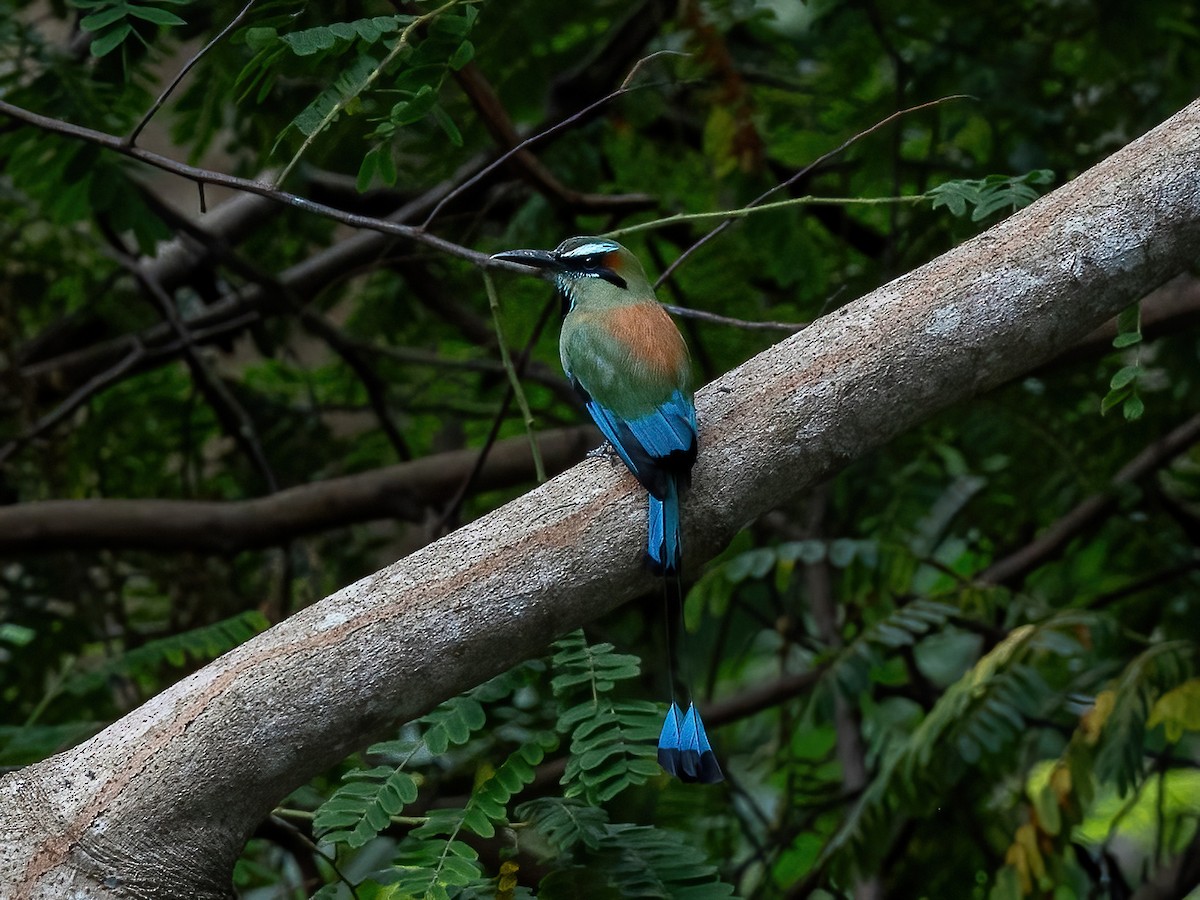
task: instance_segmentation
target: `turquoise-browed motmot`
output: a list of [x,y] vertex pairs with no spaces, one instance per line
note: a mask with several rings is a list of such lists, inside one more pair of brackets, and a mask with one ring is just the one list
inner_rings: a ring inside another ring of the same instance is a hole
[[[492,258],[516,262],[551,273],[567,308],[560,335],[560,356],[565,373],[596,425],[649,495],[647,560],[655,572],[677,578],[682,560],[679,493],[688,483],[697,452],[697,424],[692,392],[690,357],[682,336],[658,301],[636,255],[612,240],[587,236],[570,238],[553,251],[515,250],[497,254]],[[693,704],[684,715],[673,700],[659,740],[659,760],[664,769],[686,781],[716,782],[724,779]]]

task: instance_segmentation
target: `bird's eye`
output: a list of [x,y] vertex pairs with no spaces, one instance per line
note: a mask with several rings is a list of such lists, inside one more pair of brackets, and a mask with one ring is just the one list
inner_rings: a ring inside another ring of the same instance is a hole
[[583,258],[582,263],[582,268],[589,270],[594,270],[600,267],[602,259],[601,255],[597,254],[593,254]]

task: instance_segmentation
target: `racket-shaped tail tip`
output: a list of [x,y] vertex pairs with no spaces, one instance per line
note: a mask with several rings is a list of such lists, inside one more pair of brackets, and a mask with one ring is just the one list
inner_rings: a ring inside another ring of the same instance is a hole
[[702,721],[693,704],[689,704],[688,713],[681,715],[678,705],[672,703],[665,719],[658,746],[658,761],[663,770],[686,783],[698,783],[711,784],[723,781],[724,776],[706,735]]
[[667,712],[658,741],[658,763],[669,774],[678,777],[680,772],[681,743],[680,742],[682,713],[676,703],[672,702]]

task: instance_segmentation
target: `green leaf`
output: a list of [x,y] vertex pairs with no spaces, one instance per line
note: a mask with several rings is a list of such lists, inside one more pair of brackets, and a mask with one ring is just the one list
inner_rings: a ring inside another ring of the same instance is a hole
[[36,632],[31,628],[14,623],[0,622],[0,640],[15,646],[24,646],[30,643],[36,636]]
[[1120,349],[1135,345],[1139,343],[1144,339],[1140,332],[1125,332],[1117,335],[1114,339],[1112,345],[1115,348]]
[[946,207],[954,216],[963,216],[969,207],[974,207],[970,220],[977,222],[996,212],[1006,209],[1016,210],[1036,200],[1039,194],[1031,185],[1048,183],[1054,176],[1049,170],[1035,170],[1022,176],[990,175],[983,179],[951,181],[930,189],[925,195],[932,200],[932,208]]
[[278,31],[272,27],[257,26],[244,29],[243,38],[248,48],[256,52],[273,45],[279,41]]
[[1123,416],[1128,421],[1135,421],[1141,418],[1145,410],[1145,404],[1139,395],[1135,393],[1125,400],[1122,408]]
[[102,57],[119,47],[133,30],[131,25],[127,21],[116,25],[110,29],[98,35],[91,43],[90,52],[95,57]]
[[1193,678],[1173,688],[1160,696],[1155,703],[1147,720],[1146,727],[1152,728],[1163,724],[1167,740],[1172,743],[1178,743],[1186,731],[1200,732],[1200,679]]
[[857,544],[854,540],[844,539],[834,540],[829,546],[829,563],[836,568],[845,568],[853,562],[857,549]]
[[965,214],[968,200],[974,202],[977,197],[977,192],[969,192],[958,182],[950,182],[931,189],[928,194],[932,199],[932,209],[944,207],[950,211],[953,216],[960,217]]
[[189,660],[208,661],[248,640],[268,627],[269,623],[259,612],[253,610],[219,622],[167,637],[148,641],[71,678],[63,686],[64,691],[77,696],[85,696],[93,692],[104,690],[112,678],[119,676],[129,677],[148,684],[155,684],[165,665],[183,667]]
[[337,42],[337,35],[327,26],[314,28],[283,35],[280,39],[298,56],[308,56],[332,48]]
[[169,11],[152,7],[141,6],[130,4],[127,8],[130,15],[137,17],[146,21],[165,26],[187,25],[186,21],[175,14]]
[[447,37],[462,38],[469,32],[478,15],[478,10],[471,6],[463,7],[461,15],[446,14],[438,17],[430,27],[431,33]]
[[339,23],[333,23],[328,26],[329,32],[336,38],[343,41],[351,41],[355,39],[359,36],[359,31],[352,23],[344,22]]
[[98,31],[119,20],[124,19],[128,10],[123,6],[116,6],[91,14],[83,18],[79,23],[81,28],[86,31],[93,32]]
[[431,85],[426,84],[421,86],[417,92],[410,100],[402,101],[394,105],[389,116],[390,120],[398,126],[408,125],[417,122],[430,112],[436,102],[436,96]]
[[448,67],[456,71],[464,67],[474,56],[475,51],[472,42],[468,40],[464,40],[456,49],[448,62]]
[[1123,388],[1135,381],[1142,371],[1140,365],[1130,365],[1122,368],[1113,375],[1110,384],[1110,388],[1117,390]]
[[1102,399],[1101,406],[1101,414],[1104,415],[1113,408],[1121,403],[1132,394],[1132,389],[1128,386],[1119,390],[1111,391]]
[[365,154],[360,164],[356,177],[356,190],[360,193],[367,191],[372,184],[378,172],[379,157],[380,147],[374,147]]
[[[454,146],[459,147],[463,147],[463,139],[462,134],[453,120],[440,105],[435,105],[431,111],[433,118],[442,129]],[[394,169],[393,171],[393,184],[394,182]]]
[[384,145],[379,148],[378,157],[378,173],[381,183],[386,186],[390,187],[395,185],[397,180],[397,170],[391,146],[389,145]]
[[1140,331],[1140,303],[1135,303],[1125,309],[1118,315],[1117,322],[1117,329],[1120,334],[1133,333]]

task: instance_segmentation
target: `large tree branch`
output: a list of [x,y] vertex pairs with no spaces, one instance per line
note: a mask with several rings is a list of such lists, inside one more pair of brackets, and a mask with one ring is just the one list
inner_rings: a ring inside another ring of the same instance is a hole
[[[81,746],[0,779],[0,880],[17,885],[15,897],[62,897],[78,891],[93,897],[227,897],[231,868],[248,834],[281,797],[352,750],[445,699],[541,651],[549,639],[650,590],[653,582],[640,566],[645,527],[645,497],[630,475],[594,459],[408,557],[304,610],[183,680]],[[686,504],[684,543],[693,566],[721,547],[745,523],[946,406],[998,385],[1044,362],[1148,290],[1184,269],[1200,239],[1200,103],[1196,103],[1079,178],[973,240],[808,327],[717,380],[698,395],[702,449]]]
[[[466,448],[366,472],[293,487],[263,497],[242,501],[132,500],[114,499],[52,500],[0,507],[0,555],[60,550],[117,547],[159,550],[229,553],[275,545],[304,534],[384,518],[419,520],[430,506],[446,502],[472,472],[480,451]],[[532,481],[534,468],[527,437],[514,437],[494,445],[473,486],[478,490],[508,488]],[[556,474],[580,458],[598,438],[593,428],[583,426],[546,432],[537,438],[547,471]]]

